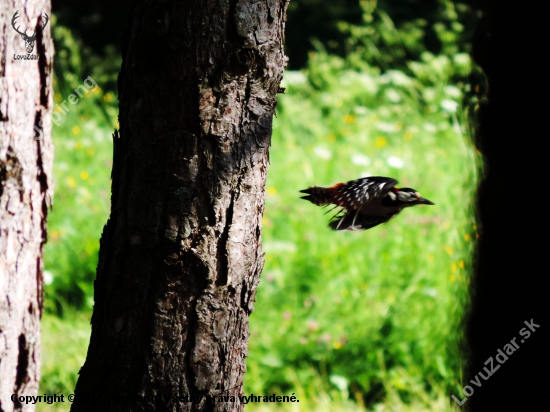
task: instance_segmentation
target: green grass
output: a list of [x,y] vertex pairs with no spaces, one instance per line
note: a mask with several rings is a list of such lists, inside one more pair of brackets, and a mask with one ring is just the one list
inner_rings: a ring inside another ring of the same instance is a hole
[[[476,232],[472,203],[480,163],[469,134],[466,109],[460,104],[469,86],[457,80],[472,69],[467,54],[433,56],[423,52],[421,61],[411,62],[407,70],[380,72],[353,53],[344,60],[321,51],[311,55],[307,71],[285,73],[286,95],[280,96],[274,125],[263,232],[266,261],[251,320],[251,333],[245,383],[245,394],[296,394],[301,403],[279,405],[249,404],[247,409],[293,411],[436,411],[457,410],[450,402],[450,392],[459,393],[463,360],[459,348]],[[113,95],[100,90],[83,98],[54,130],[56,190],[54,208],[49,218],[49,241],[45,248],[46,270],[53,280],[46,288],[46,315],[43,322],[43,374],[40,392],[71,394],[86,351],[99,238],[109,212],[112,134],[116,112]],[[436,205],[408,209],[388,223],[364,232],[340,233],[329,230],[324,210],[300,199],[300,190],[312,185],[328,185],[369,175],[391,176],[399,180],[401,185],[415,188]],[[53,406],[39,405],[38,410],[67,410],[68,404]],[[56,100],[64,99],[69,92],[57,92]]]
[[62,319],[46,314],[42,320],[42,348],[43,352],[42,381],[43,385],[41,389],[47,392],[67,395],[74,392],[74,385],[76,381],[78,372],[83,364],[85,359],[90,335],[90,317],[88,313],[75,313]]

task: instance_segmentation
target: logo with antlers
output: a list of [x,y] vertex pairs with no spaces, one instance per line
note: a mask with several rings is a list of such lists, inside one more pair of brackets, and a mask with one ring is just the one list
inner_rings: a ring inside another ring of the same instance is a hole
[[24,41],[25,41],[25,45],[27,53],[28,54],[32,53],[35,43],[36,35],[44,30],[49,21],[49,16],[46,14],[44,14],[45,23],[43,23],[41,28],[38,32],[36,31],[30,36],[26,35],[26,30],[23,32],[19,31],[19,27],[15,27],[15,22],[18,17],[18,11],[16,11],[12,19],[12,26],[15,31],[20,34]]

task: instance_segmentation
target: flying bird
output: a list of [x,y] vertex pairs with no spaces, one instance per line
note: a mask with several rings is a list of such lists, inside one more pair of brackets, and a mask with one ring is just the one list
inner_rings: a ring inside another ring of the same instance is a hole
[[334,215],[329,224],[332,229],[340,231],[357,231],[369,229],[386,222],[396,215],[404,208],[422,204],[427,205],[435,205],[431,201],[422,197],[414,188],[396,188],[398,181],[392,178],[377,176],[372,176],[343,183],[338,183],[330,187],[312,186],[299,192],[308,194],[301,198],[320,206],[335,205],[331,210],[340,207],[339,211]]

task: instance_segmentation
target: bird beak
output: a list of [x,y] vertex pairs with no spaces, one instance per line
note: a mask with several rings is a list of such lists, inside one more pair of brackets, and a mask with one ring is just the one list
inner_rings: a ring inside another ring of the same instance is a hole
[[434,205],[436,204],[427,199],[420,197],[419,199],[418,197],[418,201],[417,203],[419,204]]

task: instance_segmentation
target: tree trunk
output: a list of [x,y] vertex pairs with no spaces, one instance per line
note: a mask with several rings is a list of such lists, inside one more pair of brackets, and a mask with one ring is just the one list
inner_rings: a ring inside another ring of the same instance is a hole
[[[50,14],[50,2],[41,0],[2,2],[0,6],[0,27],[4,28],[1,33],[0,48],[0,411],[34,410],[35,406],[19,402],[18,397],[36,395],[38,391],[39,373],[41,358],[40,325],[43,303],[42,272],[43,268],[42,247],[46,240],[46,218],[48,209],[51,205],[52,191],[51,173],[53,156],[53,148],[51,140],[51,112],[53,104],[51,75],[53,47],[49,28],[40,17]],[[30,52],[31,45],[14,29],[31,34],[34,29],[37,33]]]
[[[456,396],[463,404],[461,410],[477,412],[494,411],[535,411],[548,404],[548,376],[543,372],[548,370],[548,215],[545,197],[548,172],[547,126],[548,109],[546,88],[547,66],[541,63],[541,51],[547,48],[547,37],[538,33],[545,26],[539,23],[537,8],[525,7],[505,7],[503,2],[493,0],[481,2],[483,18],[480,23],[474,41],[473,56],[487,77],[487,93],[478,112],[476,135],[477,148],[483,153],[485,176],[479,187],[477,202],[478,221],[481,229],[472,281],[472,297],[471,310],[466,323],[466,336],[469,354],[463,385],[471,387]],[[515,29],[510,31],[510,21]]]
[[[261,245],[261,225],[272,122],[284,66],[283,35],[286,6],[285,0],[154,2],[135,1],[123,45],[123,63],[119,79],[120,133],[115,132],[111,217],[103,230],[95,289],[95,300],[90,347],[76,387],[73,411],[101,410],[226,411],[243,410],[236,396],[241,395],[249,334],[247,326],[264,261]],[[191,403],[186,396],[202,397]],[[228,402],[221,402],[219,396],[227,396]]]

